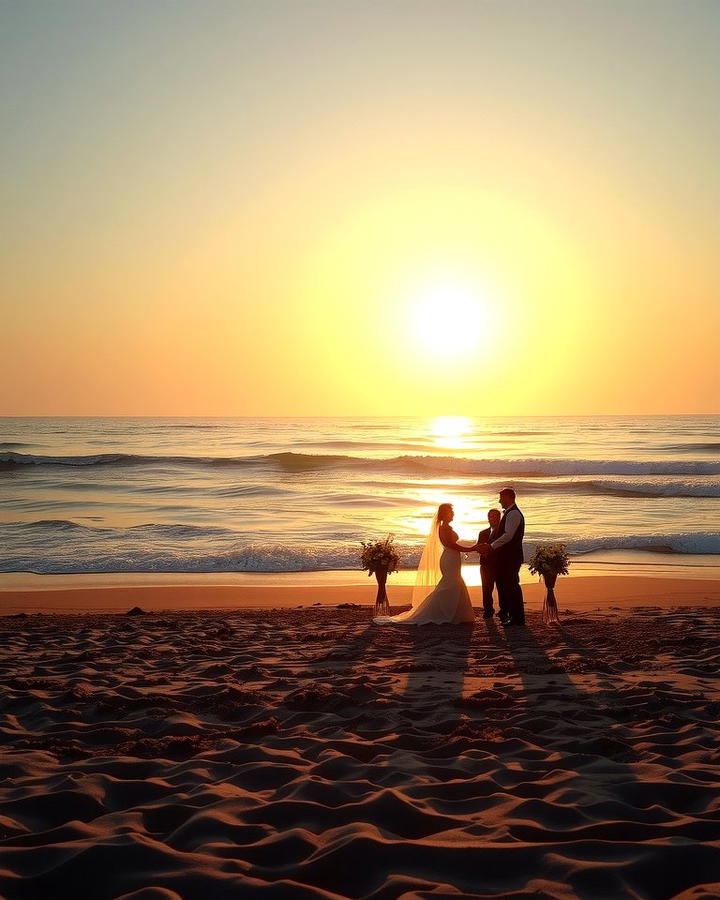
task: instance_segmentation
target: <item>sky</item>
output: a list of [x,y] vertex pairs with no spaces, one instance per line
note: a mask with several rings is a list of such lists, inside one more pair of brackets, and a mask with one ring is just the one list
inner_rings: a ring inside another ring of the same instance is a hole
[[152,0],[0,0],[0,266],[1,272],[0,415],[538,415],[720,413],[720,115],[720,5],[714,0],[566,2],[559,0],[387,0],[256,0]]

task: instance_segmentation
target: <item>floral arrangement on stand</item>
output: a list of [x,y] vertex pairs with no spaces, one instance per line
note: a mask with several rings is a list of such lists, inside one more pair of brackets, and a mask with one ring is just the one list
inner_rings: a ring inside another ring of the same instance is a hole
[[375,615],[384,615],[389,613],[389,602],[386,589],[387,576],[399,570],[400,555],[394,544],[394,535],[390,534],[384,540],[376,541],[361,542],[360,560],[362,569],[367,570],[369,576],[375,575],[378,584],[378,588],[375,605]]
[[546,586],[546,595],[543,606],[542,617],[544,623],[559,622],[559,617],[554,590],[558,575],[568,575],[570,562],[565,543],[554,543],[552,544],[538,544],[528,563],[530,573],[541,576]]

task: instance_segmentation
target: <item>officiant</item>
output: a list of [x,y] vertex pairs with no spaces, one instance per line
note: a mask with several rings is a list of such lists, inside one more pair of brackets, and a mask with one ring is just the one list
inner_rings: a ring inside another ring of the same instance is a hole
[[[488,619],[492,618],[494,614],[493,591],[496,585],[496,570],[492,551],[480,558],[480,569],[482,588],[483,618]],[[477,546],[488,545],[499,536],[499,528],[501,517],[500,510],[493,508],[488,511],[487,518],[489,527],[481,531],[478,536]],[[501,619],[507,618],[508,612],[503,609],[499,592],[498,594],[499,615]]]

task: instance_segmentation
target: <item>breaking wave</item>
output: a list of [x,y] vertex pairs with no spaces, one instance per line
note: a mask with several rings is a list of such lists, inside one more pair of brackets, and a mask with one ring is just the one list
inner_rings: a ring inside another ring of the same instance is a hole
[[48,456],[3,451],[0,455],[0,467],[7,469],[25,466],[67,466],[71,467],[152,465],[181,466],[274,467],[286,472],[300,472],[334,468],[425,475],[432,473],[437,475],[476,476],[503,475],[508,477],[608,475],[720,475],[720,460],[617,460],[536,458],[494,459],[425,455],[403,455],[386,458],[371,458],[339,454],[335,455],[286,452],[261,455],[232,457],[212,456],[171,456],[112,453],[69,456]]
[[[0,525],[3,548],[0,564],[1,572],[30,572],[38,574],[143,573],[212,573],[248,572],[276,573],[358,569],[359,536],[348,536],[345,540],[306,542],[258,541],[226,528],[177,524],[149,524],[127,528],[105,528],[88,526],[62,519]],[[543,535],[543,540],[566,540],[571,555],[582,555],[593,551],[640,550],[669,554],[687,555],[720,553],[720,532],[681,532],[668,534],[610,535],[596,537]],[[417,542],[398,540],[403,569],[417,567],[421,548]],[[526,556],[533,551],[536,541],[525,541]],[[38,555],[37,548],[42,543],[43,553]]]

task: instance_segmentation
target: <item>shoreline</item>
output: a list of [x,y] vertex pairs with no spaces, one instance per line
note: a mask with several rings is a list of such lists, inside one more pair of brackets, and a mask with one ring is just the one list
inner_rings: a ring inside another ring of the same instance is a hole
[[[0,572],[0,596],[9,591],[46,591],[58,589],[145,586],[253,586],[293,587],[366,585],[370,583],[366,573],[358,569],[319,569],[306,571],[148,572],[111,571],[76,573],[38,573],[30,571]],[[592,552],[571,558],[571,578],[588,576],[674,578],[720,581],[720,555],[699,554],[693,555],[673,555],[647,551],[614,550]],[[469,587],[480,586],[480,574],[477,559],[470,559],[462,567],[463,577]],[[413,585],[415,577],[415,569],[403,569],[391,576],[390,585]],[[521,584],[528,584],[537,580],[524,564],[520,573]]]
[[[77,614],[102,612],[121,614],[136,606],[147,612],[153,612],[295,608],[338,607],[342,604],[351,604],[372,610],[375,594],[375,583],[369,579],[359,583],[357,573],[343,573],[356,580],[342,582],[337,579],[307,579],[302,584],[296,580],[284,582],[276,576],[264,583],[249,576],[232,583],[215,583],[199,579],[194,583],[153,581],[144,583],[122,577],[113,582],[82,581],[82,576],[68,576],[73,582],[56,582],[56,586],[48,587],[44,581],[29,589],[0,587],[0,616],[16,616],[20,614]],[[557,591],[558,604],[561,611],[595,611],[626,610],[638,607],[654,607],[665,609],[687,606],[720,607],[720,579],[664,577],[634,574],[614,575],[578,574],[559,580]],[[522,583],[528,613],[541,611],[545,586],[534,579]],[[390,602],[395,608],[409,604],[411,585],[396,582],[389,585]],[[469,584],[472,603],[477,610],[481,607],[481,587]],[[40,579],[66,577],[62,576],[35,576]]]

